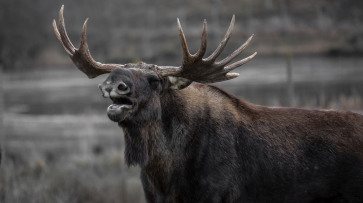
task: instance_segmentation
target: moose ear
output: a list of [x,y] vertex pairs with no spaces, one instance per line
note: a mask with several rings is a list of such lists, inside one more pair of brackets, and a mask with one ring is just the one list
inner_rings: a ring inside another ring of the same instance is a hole
[[172,89],[176,90],[180,90],[185,88],[189,86],[192,82],[192,81],[185,78],[181,77],[168,76],[168,81],[169,79],[170,84],[169,88]]

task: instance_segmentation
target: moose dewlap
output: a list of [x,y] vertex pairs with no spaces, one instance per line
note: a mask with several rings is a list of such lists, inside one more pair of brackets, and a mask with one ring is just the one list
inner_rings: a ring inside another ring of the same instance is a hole
[[124,132],[126,145],[125,158],[128,165],[139,165],[141,169],[141,177],[147,202],[310,202],[363,202],[363,116],[347,111],[323,110],[307,110],[292,108],[273,108],[256,105],[243,101],[213,85],[199,83],[212,83],[232,79],[239,76],[229,72],[251,60],[256,54],[229,65],[228,64],[246,48],[252,37],[228,57],[218,62],[216,60],[227,43],[234,26],[234,15],[224,39],[210,56],[203,58],[207,47],[207,24],[204,20],[200,50],[195,55],[190,55],[182,29],[178,20],[179,35],[182,49],[182,63],[180,67],[162,66],[142,63],[132,64],[104,64],[94,61],[89,52],[86,37],[87,19],[84,25],[79,50],[73,46],[66,33],[62,7],[60,12],[58,29],[54,20],[53,25],[56,37],[76,66],[90,78],[109,72],[107,79],[99,87],[105,97],[109,98],[115,103],[107,108],[108,117],[120,126]]

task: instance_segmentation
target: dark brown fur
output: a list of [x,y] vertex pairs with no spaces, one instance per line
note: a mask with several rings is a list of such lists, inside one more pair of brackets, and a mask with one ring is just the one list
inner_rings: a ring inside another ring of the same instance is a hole
[[[141,168],[141,177],[148,202],[329,202],[333,201],[356,202],[363,200],[361,193],[363,189],[363,116],[352,112],[331,110],[310,110],[291,108],[266,107],[252,104],[241,100],[215,86],[202,84],[193,84],[182,90],[168,90],[168,81],[161,81],[157,89],[147,93],[143,77],[148,74],[152,74],[153,69],[131,69],[135,91],[139,100],[138,109],[127,119],[119,123],[125,133],[126,149],[125,154],[127,163],[131,165],[139,164]],[[140,99],[140,89],[144,98]]]

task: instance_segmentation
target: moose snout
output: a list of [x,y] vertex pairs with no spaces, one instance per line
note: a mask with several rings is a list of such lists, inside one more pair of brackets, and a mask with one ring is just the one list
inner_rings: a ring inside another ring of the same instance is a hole
[[112,98],[117,98],[129,93],[130,91],[130,87],[125,83],[121,81],[122,82],[115,83],[105,82],[101,84],[98,85],[98,86],[102,93],[103,97],[107,98],[111,97]]

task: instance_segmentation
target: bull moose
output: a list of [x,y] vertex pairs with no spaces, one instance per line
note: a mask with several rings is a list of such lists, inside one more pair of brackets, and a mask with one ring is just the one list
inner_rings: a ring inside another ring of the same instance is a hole
[[302,202],[363,202],[363,116],[349,111],[327,110],[309,110],[293,108],[265,107],[243,101],[215,86],[207,84],[237,78],[238,74],[229,72],[251,60],[257,53],[230,65],[226,65],[244,50],[250,42],[252,37],[228,57],[218,62],[215,61],[226,45],[233,29],[235,18],[233,17],[227,33],[215,51],[208,58],[203,58],[207,45],[207,24],[204,20],[200,50],[192,56],[189,52],[184,34],[178,20],[179,35],[182,49],[182,63],[180,67],[160,66],[140,62],[136,64],[103,64],[95,61],[90,55],[86,37],[87,19],[84,24],[79,50],[74,47],[67,36],[63,16],[63,5],[60,11],[58,29],[54,19],[53,26],[56,37],[76,66],[90,78],[109,72],[107,79],[99,87],[104,97],[109,98],[114,102],[107,109],[107,116],[123,129],[125,141],[125,160],[128,165],[139,165],[141,169],[141,178],[147,202]]

